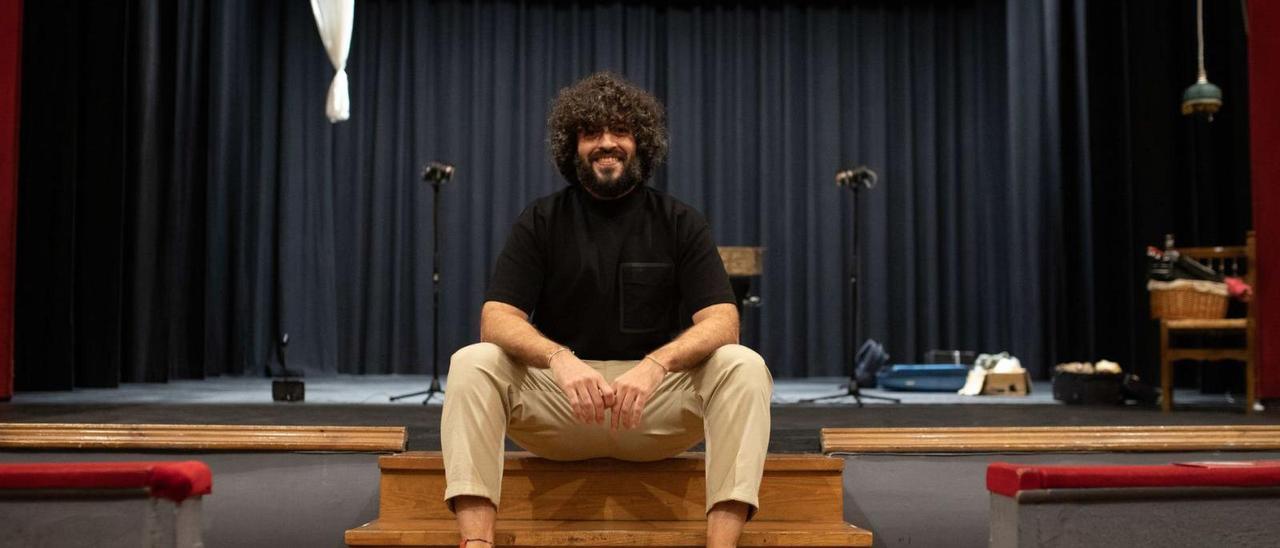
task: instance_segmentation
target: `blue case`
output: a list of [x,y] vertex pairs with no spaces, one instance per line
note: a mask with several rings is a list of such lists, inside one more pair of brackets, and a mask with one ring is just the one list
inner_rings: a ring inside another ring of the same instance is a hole
[[964,386],[969,370],[969,366],[954,364],[895,364],[880,371],[877,376],[878,386],[883,389],[905,391],[957,391]]

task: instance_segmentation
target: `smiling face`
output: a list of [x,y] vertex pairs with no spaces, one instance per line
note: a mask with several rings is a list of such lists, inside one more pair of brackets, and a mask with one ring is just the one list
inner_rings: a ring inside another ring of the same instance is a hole
[[614,199],[624,196],[641,183],[642,179],[636,157],[636,141],[629,129],[605,127],[599,129],[578,131],[577,140],[577,170],[578,180],[589,193],[598,199]]
[[643,187],[666,157],[668,144],[664,109],[654,96],[615,74],[606,71],[593,74],[559,91],[551,106],[547,121],[547,144],[552,162],[568,183],[581,186],[596,198],[606,199],[624,196],[638,185]]

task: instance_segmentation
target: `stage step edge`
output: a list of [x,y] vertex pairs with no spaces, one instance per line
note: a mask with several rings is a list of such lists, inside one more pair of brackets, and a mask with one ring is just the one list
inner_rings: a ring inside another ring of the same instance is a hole
[[[677,547],[705,545],[705,521],[577,521],[523,520],[499,520],[496,527],[496,544],[500,546],[661,546]],[[773,522],[756,520],[747,524],[738,546],[769,546],[773,547],[832,546],[865,547],[873,545],[871,532],[843,523],[815,522]],[[345,541],[350,546],[456,546],[459,539],[456,524],[453,520],[391,520],[379,519],[346,532]]]
[[[705,521],[705,476],[703,455],[687,453],[671,459],[652,462],[631,462],[609,459],[562,462],[539,459],[527,453],[510,453],[505,457],[500,520],[678,520]],[[756,517],[764,521],[810,522],[817,521],[842,522],[843,485],[842,478],[844,459],[814,454],[806,455],[769,455],[759,493],[760,514]],[[449,519],[453,517],[442,500],[447,484],[439,452],[412,452],[380,457],[380,519]]]
[[[614,472],[620,470],[702,472],[705,468],[705,458],[703,453],[683,453],[674,457],[653,462],[633,462],[604,458],[570,462],[575,471],[601,471]],[[842,460],[816,454],[768,454],[764,468],[765,472],[842,472],[844,465]],[[444,470],[442,453],[434,451],[411,451],[379,457],[379,466],[384,470]],[[563,470],[568,463],[542,459],[528,452],[506,452],[504,467],[505,471],[542,470]]]
[[1137,452],[1264,451],[1280,450],[1280,426],[1262,425],[1215,425],[1211,426],[1139,426],[999,427],[909,428],[824,428],[821,432],[822,452],[827,453],[977,453],[1002,452]]
[[404,451],[408,432],[405,427],[232,425],[117,424],[35,423],[0,423],[0,449],[149,450],[197,451],[364,452],[379,453]]

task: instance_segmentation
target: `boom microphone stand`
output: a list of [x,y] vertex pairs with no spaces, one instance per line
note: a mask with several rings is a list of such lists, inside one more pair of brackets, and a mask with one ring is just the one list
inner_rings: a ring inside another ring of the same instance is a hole
[[439,259],[438,251],[440,238],[439,219],[440,188],[452,177],[455,169],[453,165],[440,162],[429,162],[423,169],[421,179],[431,184],[433,191],[433,211],[432,274],[433,296],[432,310],[433,316],[432,349],[432,380],[429,389],[390,397],[390,402],[421,395],[427,395],[422,404],[427,405],[435,394],[444,394],[439,378],[439,314],[440,282]]
[[858,236],[858,222],[859,218],[858,199],[860,189],[864,188],[869,189],[874,187],[877,181],[877,174],[864,165],[853,169],[839,171],[835,176],[836,186],[852,190],[852,237],[851,270],[849,280],[851,297],[846,306],[849,310],[845,317],[851,316],[852,337],[845,345],[846,362],[849,373],[848,382],[840,387],[845,392],[801,400],[800,403],[807,403],[852,396],[859,408],[863,406],[862,398],[901,403],[900,399],[888,397],[861,394],[856,375],[856,350],[862,340],[860,310],[860,289],[858,277],[860,273],[860,242]]

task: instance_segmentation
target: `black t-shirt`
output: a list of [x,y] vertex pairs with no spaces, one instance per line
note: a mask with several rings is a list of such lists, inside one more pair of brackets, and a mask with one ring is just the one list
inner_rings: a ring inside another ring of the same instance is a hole
[[734,294],[704,216],[665,193],[644,186],[617,200],[597,200],[576,185],[534,201],[519,216],[496,265],[485,299],[510,304],[530,314],[532,323],[546,336],[572,349],[582,359],[637,359],[666,343],[692,323],[692,314],[709,305],[734,302]]

